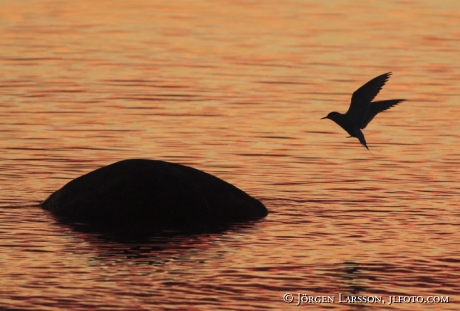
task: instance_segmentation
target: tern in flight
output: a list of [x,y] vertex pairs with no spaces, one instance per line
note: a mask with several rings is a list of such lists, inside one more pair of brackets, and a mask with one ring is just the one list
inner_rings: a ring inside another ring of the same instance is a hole
[[377,77],[369,81],[353,93],[349,109],[345,114],[343,114],[336,112],[330,112],[327,116],[321,119],[330,119],[343,128],[350,136],[358,138],[361,144],[369,150],[364,136],[361,129],[365,129],[377,114],[390,108],[405,100],[406,99],[397,99],[378,101],[372,102],[387,81],[391,75],[391,71]]

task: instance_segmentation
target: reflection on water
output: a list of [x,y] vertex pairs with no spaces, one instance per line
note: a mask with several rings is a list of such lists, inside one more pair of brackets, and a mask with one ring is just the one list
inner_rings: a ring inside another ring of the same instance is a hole
[[[138,310],[175,309],[204,310],[299,309],[282,301],[284,293],[316,295],[450,296],[450,304],[324,304],[310,306],[343,309],[458,310],[460,248],[458,231],[459,157],[459,105],[460,57],[458,51],[458,1],[381,2],[305,1],[232,1],[137,1],[135,6],[127,2],[6,1],[0,3],[0,37],[4,47],[0,52],[0,146],[2,153],[0,164],[0,310]],[[123,240],[59,223],[48,213],[34,206],[69,180],[101,166],[126,158],[160,159],[193,166],[226,180],[261,200],[271,210],[267,219],[218,231],[187,234],[170,233],[145,240]],[[371,78],[390,71],[394,74],[377,99],[408,98],[396,108],[381,114],[364,130],[372,155],[354,139],[345,139],[346,133],[319,118],[348,106],[353,91]]]

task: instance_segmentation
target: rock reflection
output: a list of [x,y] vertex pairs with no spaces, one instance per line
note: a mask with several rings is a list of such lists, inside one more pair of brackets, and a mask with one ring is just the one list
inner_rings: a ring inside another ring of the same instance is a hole
[[206,252],[208,248],[225,239],[230,239],[234,235],[253,234],[253,230],[257,230],[256,221],[238,223],[201,226],[189,226],[188,228],[156,230],[149,233],[127,235],[123,233],[105,230],[99,226],[91,224],[62,222],[58,217],[54,216],[56,225],[67,230],[70,229],[74,236],[88,243],[91,249],[85,248],[77,248],[84,255],[91,254],[89,261],[102,262],[106,265],[110,262],[114,264],[123,263],[142,265],[162,266],[173,260],[180,260],[189,261],[192,257],[194,261],[201,257],[203,262],[220,255],[217,252],[213,256]]

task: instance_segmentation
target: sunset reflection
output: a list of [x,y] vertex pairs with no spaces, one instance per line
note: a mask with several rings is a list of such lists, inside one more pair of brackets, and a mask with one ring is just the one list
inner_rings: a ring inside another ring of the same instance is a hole
[[[43,310],[149,310],[173,308],[179,310],[257,309],[286,310],[299,308],[283,301],[283,294],[395,296],[450,296],[450,304],[395,303],[397,310],[456,310],[460,261],[458,223],[460,125],[459,84],[460,78],[458,45],[460,17],[458,1],[379,2],[321,1],[143,1],[4,1],[0,5],[0,137],[0,244],[1,285],[0,309]],[[192,166],[230,182],[263,202],[271,212],[266,219],[216,232],[189,236],[172,234],[143,241],[118,241],[98,233],[66,226],[35,205],[69,181],[96,168],[128,158],[160,159]],[[332,111],[347,111],[352,93],[367,81],[388,71],[394,74],[378,95],[378,99],[406,98],[396,108],[380,113],[364,131],[371,154],[337,125],[320,119]],[[340,311],[372,305],[331,303],[314,305]],[[372,304],[374,310],[388,309],[388,304]]]

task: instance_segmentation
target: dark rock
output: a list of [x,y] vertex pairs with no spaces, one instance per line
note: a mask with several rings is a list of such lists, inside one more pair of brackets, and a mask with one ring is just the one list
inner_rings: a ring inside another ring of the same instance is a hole
[[98,169],[73,180],[60,189],[49,196],[41,205],[45,209],[62,218],[73,221],[107,225],[113,228],[138,227],[154,228],[175,225],[211,224],[246,221],[263,217],[268,214],[266,207],[259,201],[232,185],[214,176],[190,167],[162,161],[134,159],[117,162]]

